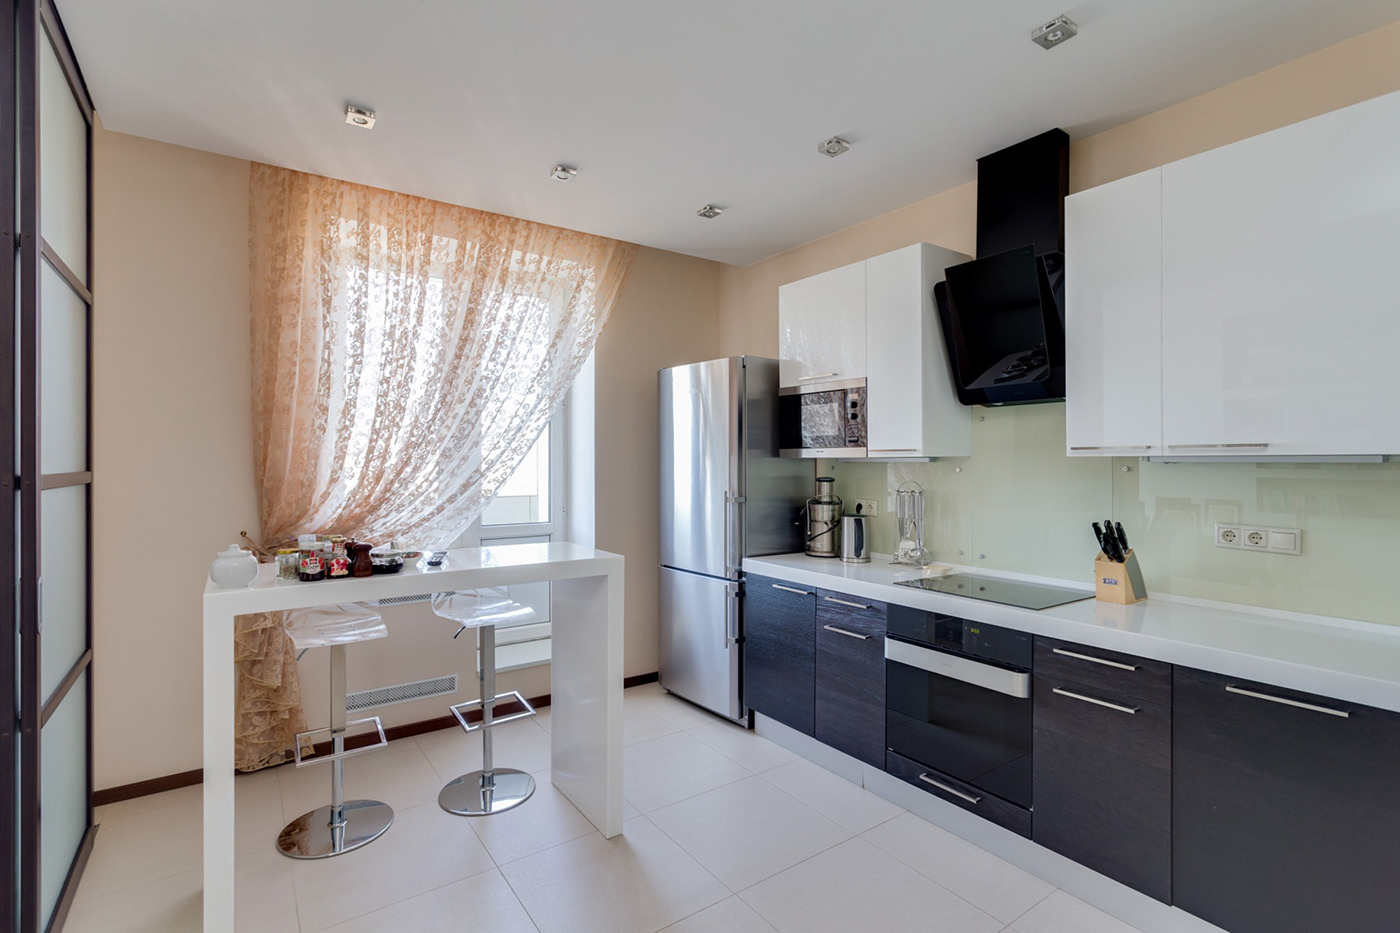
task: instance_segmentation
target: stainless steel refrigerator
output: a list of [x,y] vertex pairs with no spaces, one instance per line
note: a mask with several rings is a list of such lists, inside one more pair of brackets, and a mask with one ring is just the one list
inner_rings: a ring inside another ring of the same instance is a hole
[[743,613],[740,565],[743,557],[802,550],[800,512],[813,487],[814,461],[778,457],[778,362],[756,357],[733,357],[659,370],[660,455],[660,685],[669,692],[739,722],[748,714],[742,698]]

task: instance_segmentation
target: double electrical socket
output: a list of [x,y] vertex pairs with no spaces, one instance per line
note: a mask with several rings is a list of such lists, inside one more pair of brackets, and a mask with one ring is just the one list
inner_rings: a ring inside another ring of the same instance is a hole
[[855,511],[857,515],[872,516],[877,516],[877,504],[875,500],[869,500],[857,499],[855,502]]
[[1215,524],[1214,545],[1220,547],[1297,555],[1301,553],[1301,529],[1279,529],[1227,524]]

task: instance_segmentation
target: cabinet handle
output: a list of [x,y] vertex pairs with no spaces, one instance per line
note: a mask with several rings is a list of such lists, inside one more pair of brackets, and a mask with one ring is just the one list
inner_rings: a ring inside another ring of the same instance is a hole
[[1277,696],[1262,693],[1237,687],[1231,684],[1224,687],[1227,692],[1325,714],[1341,718],[1349,718],[1349,712]]
[[967,794],[956,789],[946,784],[934,779],[927,773],[923,773],[918,776],[919,780],[926,783],[975,805],[980,803],[981,797]]
[[1129,671],[1136,671],[1140,668],[1137,666],[1091,656],[1059,648],[1052,648],[1053,653],[1106,666]]
[[823,629],[834,633],[862,640],[869,640],[872,636],[864,634],[853,632],[837,627],[830,625],[823,625]]
[[799,382],[804,382],[830,378],[840,374],[833,372],[829,373],[800,377],[796,380]]
[[1213,444],[1168,444],[1166,449],[1265,449],[1269,447],[1270,443],[1217,443]]
[[823,598],[827,601],[853,608],[867,610],[872,609],[873,605],[861,604],[840,599],[835,597],[828,596]]
[[1068,449],[1072,451],[1111,450],[1151,450],[1154,445],[1108,445],[1106,446],[1072,446]]
[[1138,708],[1129,707],[1098,699],[1067,691],[1057,687],[1052,689],[1053,693],[1073,699],[1130,714],[1138,713]]
[[868,453],[894,453],[917,452],[919,448],[868,448]]
[[811,592],[778,584],[769,584],[775,589],[799,595],[814,595]]

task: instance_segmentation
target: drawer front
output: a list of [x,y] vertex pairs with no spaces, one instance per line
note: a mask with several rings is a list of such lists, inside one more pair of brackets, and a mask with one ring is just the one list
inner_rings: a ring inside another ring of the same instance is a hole
[[1031,838],[1032,821],[1030,812],[1011,803],[896,753],[887,751],[885,771],[890,774],[946,801],[976,814],[1024,837]]
[[1167,904],[1171,901],[1171,711],[1169,706],[1137,702],[1123,695],[1037,674],[1034,685],[1034,841]]
[[1130,698],[1136,702],[1169,705],[1171,701],[1171,664],[1048,638],[1036,637],[1034,641],[1034,671],[1053,679],[1065,680]]
[[[884,768],[886,719],[885,715],[884,604],[819,591],[816,615],[816,739],[878,768]],[[872,609],[858,609],[844,604],[848,602],[870,605]],[[841,602],[829,601],[822,596],[833,596]]]
[[778,580],[750,575],[745,580],[744,641],[744,703],[751,709],[764,714],[809,736],[814,734],[815,643],[813,633],[815,591],[811,588]]
[[886,627],[886,604],[880,601],[822,589],[817,589],[816,594],[816,614],[818,629],[824,629],[828,626],[852,635],[864,635],[876,640],[883,640]]

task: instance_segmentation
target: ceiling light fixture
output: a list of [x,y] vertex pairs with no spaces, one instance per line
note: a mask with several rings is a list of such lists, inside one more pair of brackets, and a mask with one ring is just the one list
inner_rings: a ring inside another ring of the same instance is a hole
[[551,171],[551,178],[557,180],[566,182],[577,176],[578,172],[576,168],[561,163],[555,165]]
[[703,218],[712,219],[719,216],[723,211],[723,209],[711,204],[706,204],[697,211],[697,215]]
[[1052,20],[1038,27],[1032,31],[1031,38],[1033,42],[1048,50],[1077,35],[1078,31],[1078,25],[1066,15],[1062,14]]
[[817,148],[819,152],[829,157],[836,157],[846,152],[851,148],[851,144],[845,139],[838,136],[834,136],[820,143]]
[[376,120],[375,111],[353,105],[347,105],[345,111],[345,123],[365,129],[372,129]]

